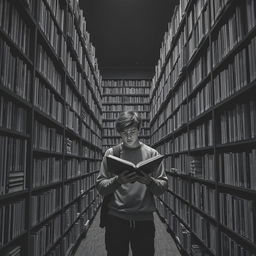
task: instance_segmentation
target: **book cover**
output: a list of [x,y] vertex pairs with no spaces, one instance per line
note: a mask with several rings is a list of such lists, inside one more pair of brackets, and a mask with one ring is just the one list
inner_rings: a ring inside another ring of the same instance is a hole
[[136,164],[136,165],[131,162],[112,155],[108,155],[107,158],[107,163],[109,171],[114,173],[118,175],[124,171],[127,170],[134,171],[138,173],[142,172],[143,171],[148,174],[153,172],[157,170],[161,163],[164,157],[163,155],[158,155],[156,156],[140,162]]

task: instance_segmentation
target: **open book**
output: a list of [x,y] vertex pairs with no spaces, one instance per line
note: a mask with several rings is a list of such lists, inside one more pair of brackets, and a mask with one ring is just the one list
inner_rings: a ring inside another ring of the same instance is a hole
[[148,174],[153,172],[157,170],[162,161],[164,157],[163,155],[158,155],[148,159],[140,162],[136,165],[131,162],[112,155],[108,155],[107,158],[107,163],[109,171],[114,173],[117,174],[117,175],[126,170],[134,171],[138,173],[139,175],[139,172],[143,171]]

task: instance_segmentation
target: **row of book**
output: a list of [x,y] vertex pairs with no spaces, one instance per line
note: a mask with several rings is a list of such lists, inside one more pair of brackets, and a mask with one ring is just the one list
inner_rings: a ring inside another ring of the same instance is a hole
[[[60,0],[46,0],[46,2],[48,5],[57,22],[59,27],[60,27],[63,32],[64,29],[64,15],[65,13],[62,7],[61,2]],[[40,9],[39,7],[39,11],[41,11]]]
[[32,74],[31,73],[31,69],[27,63],[20,57],[15,53],[13,51],[9,45],[2,39],[0,38],[0,81],[1,86],[5,87],[13,92],[17,95],[30,102],[31,79]]
[[166,60],[166,58],[169,53],[171,49],[172,44],[172,40],[177,36],[178,31],[181,22],[185,16],[185,10],[187,5],[189,1],[187,0],[185,1],[180,1],[179,5],[175,7],[172,17],[172,19],[168,24],[168,31],[166,32],[165,33],[163,41],[161,45],[160,53],[160,57],[156,66],[155,67],[155,75],[152,81],[153,87],[151,90],[152,92],[154,89],[155,85],[159,78],[161,73],[162,67],[163,67]]
[[205,153],[201,155],[191,156],[190,156],[186,154],[180,154],[177,156],[169,156],[165,158],[165,167],[168,172],[179,174],[190,175],[194,177],[206,180],[210,180],[214,181],[215,179],[214,159],[214,155],[212,154]]
[[[175,235],[179,243],[186,252],[194,256],[211,255],[211,253],[206,250],[205,247],[198,243],[193,237],[191,230],[185,226],[181,220],[174,214],[158,199],[156,202],[158,212],[162,218],[164,218],[171,230]],[[246,248],[239,242],[233,239],[225,233],[221,232],[221,237],[220,241],[221,241],[220,249],[221,255],[227,255],[231,254],[237,256],[243,255],[250,256],[256,255],[250,250]],[[214,243],[214,239],[212,242]]]
[[228,64],[228,66],[215,76],[213,80],[214,96],[214,100],[215,104],[216,104],[224,100],[232,95],[243,87],[247,85],[248,85],[248,81],[247,74],[248,67],[246,59],[246,48],[245,48],[239,52],[235,55],[233,60],[232,62]]
[[77,95],[68,83],[66,87],[65,98],[66,102],[79,116],[81,112],[81,101],[79,101],[79,97]]
[[68,106],[66,106],[65,111],[65,118],[66,116],[65,121],[66,127],[67,127],[73,131],[78,135],[79,135],[79,129],[80,131],[79,122],[79,116]]
[[210,59],[211,61],[210,52],[210,48],[208,47],[202,54],[198,60],[196,62],[188,73],[188,78],[187,76],[188,84],[188,94],[192,93],[198,86],[209,74],[211,70],[211,64]]
[[63,103],[57,98],[55,93],[51,89],[47,87],[47,84],[42,81],[37,77],[35,78],[34,89],[34,106],[38,107],[41,111],[48,115],[60,123],[64,122],[63,121]]
[[0,209],[0,247],[1,247],[20,235],[24,232],[25,232],[25,199],[22,199],[8,203],[5,203],[1,204]]
[[9,193],[20,191],[25,189],[26,185],[27,160],[27,140],[18,138],[1,135],[0,138],[0,145],[1,150],[0,159],[0,170],[1,168],[0,177],[0,195],[3,195]]
[[193,98],[189,99],[188,104],[188,120],[190,121],[192,120],[212,107],[212,90],[210,82],[208,82],[204,87],[199,90]]
[[91,126],[91,130],[83,121],[81,124],[81,130],[80,134],[83,139],[90,143],[91,143],[96,146],[100,148],[101,146],[101,131],[99,127],[99,126],[94,123],[95,125],[95,127]]
[[[125,104],[137,104],[135,105],[140,104],[149,104],[149,100],[148,97],[140,96],[141,97],[135,96],[126,96],[125,98],[124,96],[122,103]],[[106,97],[107,102],[108,101],[108,97]],[[145,107],[149,105],[147,105],[143,108],[147,108]],[[149,106],[148,109],[146,111],[150,110],[149,109]]]
[[37,256],[41,256],[45,255],[58,239],[60,238],[61,234],[61,215],[57,215],[56,217],[52,218],[45,224],[36,231],[32,232],[31,235],[31,243],[30,254],[33,255]]
[[[205,8],[205,5],[206,1],[203,1],[200,0],[196,1],[193,7],[194,7],[190,12],[189,11],[187,24],[188,28],[188,41],[187,45],[188,51],[188,61],[192,57],[195,52],[202,41],[208,33],[210,29],[209,19],[210,13],[210,9],[208,4],[207,3]],[[198,11],[198,7],[199,5],[199,9]]]
[[30,58],[30,52],[32,33],[30,27],[27,22],[26,22],[17,8],[18,8],[15,4],[7,0],[3,0],[0,4],[0,29],[6,33],[17,46],[26,56]]
[[[120,79],[118,80],[103,80],[102,83],[103,90],[106,90],[106,88],[111,87],[117,88],[121,90],[131,89],[135,88],[137,93],[137,89],[141,88],[140,87],[144,90],[147,90],[151,85],[151,81],[143,80],[130,80]],[[128,88],[131,87],[133,88]],[[145,93],[146,95],[146,92]]]
[[206,121],[203,123],[198,125],[194,128],[191,129],[189,133],[190,149],[194,149],[206,147],[213,146],[213,123],[211,119],[207,121]]
[[221,193],[219,194],[220,200],[220,223],[244,237],[251,241],[255,243],[255,205],[255,200],[249,200],[236,196],[228,194]]
[[77,218],[77,217],[79,214],[78,204],[77,202],[73,204],[66,209],[63,216],[63,223],[64,231],[67,231],[70,226],[74,223]]
[[246,0],[247,17],[247,21],[248,31],[249,31],[254,27],[256,26],[256,14],[255,16],[256,7],[255,2],[252,0]]
[[62,181],[63,165],[62,160],[61,158],[53,157],[43,157],[37,158],[39,157],[34,157],[33,160],[32,182],[32,187],[35,188]]
[[191,200],[192,205],[196,207],[204,212],[210,216],[214,218],[216,217],[216,213],[215,198],[216,190],[206,185],[195,182],[193,182],[192,185],[191,189],[192,201]]
[[95,184],[96,182],[96,178],[98,174],[97,175],[98,170],[96,171],[90,173],[89,172],[87,176],[81,179],[81,192],[87,192],[87,194],[89,199],[93,197],[95,197],[94,196],[96,192]]
[[211,10],[211,25],[213,26],[215,22],[221,13],[222,11],[226,6],[229,1],[230,0],[219,0],[213,1],[215,0],[210,0]]
[[212,46],[213,66],[214,67],[223,60],[223,59],[235,46],[238,43],[242,40],[245,34],[245,32],[243,26],[243,19],[242,6],[236,6],[235,9],[230,16],[226,23],[220,28],[216,37],[218,38],[213,38]]
[[63,135],[58,132],[55,128],[48,127],[48,126],[42,123],[35,119],[34,124],[34,132],[33,145],[34,149],[39,150],[45,150],[53,152],[62,153],[63,143]]
[[40,73],[61,96],[63,90],[62,87],[62,77],[56,65],[52,59],[53,59],[47,52],[42,45],[43,44],[38,43],[37,48],[36,61],[35,65],[37,69]]
[[174,235],[176,240],[177,241],[179,246],[182,246],[183,250],[184,250],[188,253],[190,252],[191,248],[191,233],[184,225],[177,216],[166,207],[163,203],[163,202],[158,199],[156,202],[157,210],[160,216],[164,219],[171,231]]
[[60,186],[55,188],[51,189],[50,189],[41,193],[37,195],[32,195],[31,198],[31,209],[33,209],[31,212],[31,222],[32,226],[34,226],[43,221],[48,217],[59,210],[60,210],[61,204],[62,195]]
[[84,174],[88,171],[87,167],[88,165],[88,161],[87,159],[80,161],[76,158],[65,159],[64,172],[64,179],[67,180],[68,180],[75,177],[79,177],[79,176]]
[[256,149],[252,149],[246,152],[225,152],[219,155],[219,162],[218,160],[220,182],[231,185],[245,188],[250,189],[256,190],[256,176],[255,172],[256,164]]
[[218,142],[222,144],[225,143],[230,143],[243,140],[251,139],[256,137],[256,102],[253,100],[248,101],[250,102],[240,104],[236,104],[231,108],[221,112],[220,117],[219,138]]
[[[178,88],[174,91],[173,90],[173,95],[168,101],[165,110],[166,114],[166,118],[167,118],[179,107],[180,103],[184,101],[188,95],[188,87],[187,80],[184,80]],[[168,95],[168,92],[166,92],[166,95]],[[161,113],[160,116],[161,118]]]
[[[59,50],[60,43],[59,45],[60,37],[60,33],[56,24],[55,25],[55,21],[53,18],[49,8],[47,8],[46,4],[44,1],[40,0],[39,2],[38,0],[38,16],[36,16],[39,26],[42,30],[49,42],[53,48],[57,56],[59,55],[60,49]],[[63,9],[59,9],[61,10],[61,14],[63,17],[63,22],[64,20],[64,11]]]
[[251,40],[250,44],[248,45],[248,49],[249,61],[250,81],[254,81],[256,78],[256,60],[255,56],[256,52],[256,36],[254,36]]
[[211,223],[211,222],[196,211],[192,209],[191,211],[192,219],[191,228],[194,233],[212,253],[216,254],[217,236],[217,230],[216,226]]
[[123,109],[123,104],[117,104],[111,105],[113,104],[107,104],[105,103],[102,107],[102,111],[105,112],[121,112]]
[[235,256],[245,255],[248,256],[255,256],[255,253],[252,251],[246,248],[238,242],[233,239],[226,234],[222,232],[221,233],[221,255],[227,255],[231,254]]
[[175,177],[170,175],[168,175],[168,189],[177,195],[181,197],[185,200],[189,202],[190,196],[190,185],[188,181],[183,179],[179,177]]
[[15,102],[3,96],[0,96],[0,127],[19,132],[25,134],[27,134],[27,126],[28,110],[23,107],[19,105]]
[[103,94],[105,95],[110,94],[119,94],[132,95],[130,96],[141,94],[145,95],[149,95],[149,87],[136,87],[136,85],[133,87],[125,87],[125,84],[124,87],[111,87],[110,88],[111,84],[109,84],[109,87],[107,87],[103,85]]
[[[72,47],[76,53],[80,65],[86,64],[86,68],[84,70],[90,69],[87,58],[85,53],[85,49],[87,49],[87,53],[90,60],[95,71],[95,76],[99,84],[101,79],[98,67],[97,60],[95,56],[95,50],[90,40],[90,36],[86,29],[86,22],[84,16],[83,11],[77,6],[75,11],[68,9],[66,14],[59,0],[53,1],[46,1],[40,0],[39,3],[38,14],[35,13],[35,17],[45,33],[49,41],[53,40],[53,44],[57,44],[58,39],[54,40],[50,37],[53,37],[53,30],[55,26],[55,21],[59,26],[56,28],[61,36],[61,33],[65,33],[64,28],[64,24],[66,24],[66,32],[69,37],[72,41]],[[78,21],[79,25],[77,27],[74,19],[74,15]],[[54,19],[49,15],[53,13]],[[54,22],[54,25],[50,26],[49,24]]]
[[72,139],[68,137],[65,140],[65,147],[66,145],[65,149],[67,150],[65,152],[68,156],[68,154],[73,155],[79,156],[79,141],[75,139]]

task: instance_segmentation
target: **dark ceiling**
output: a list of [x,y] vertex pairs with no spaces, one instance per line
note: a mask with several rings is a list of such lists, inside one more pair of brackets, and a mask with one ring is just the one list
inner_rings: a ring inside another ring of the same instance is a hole
[[90,34],[92,42],[96,49],[96,55],[101,70],[110,68],[115,69],[149,69],[153,70],[159,58],[159,53],[164,34],[167,29],[174,7],[178,0],[80,0],[80,6],[84,11],[85,18],[87,22],[87,30]]

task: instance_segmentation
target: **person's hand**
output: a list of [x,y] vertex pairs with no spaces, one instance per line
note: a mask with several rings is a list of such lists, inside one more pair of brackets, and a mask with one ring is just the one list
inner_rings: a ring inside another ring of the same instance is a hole
[[149,175],[142,171],[141,170],[140,175],[137,176],[137,181],[143,184],[148,185],[152,183],[152,179]]
[[136,181],[137,177],[136,172],[132,172],[128,170],[125,171],[118,175],[117,181],[121,184],[132,183]]

